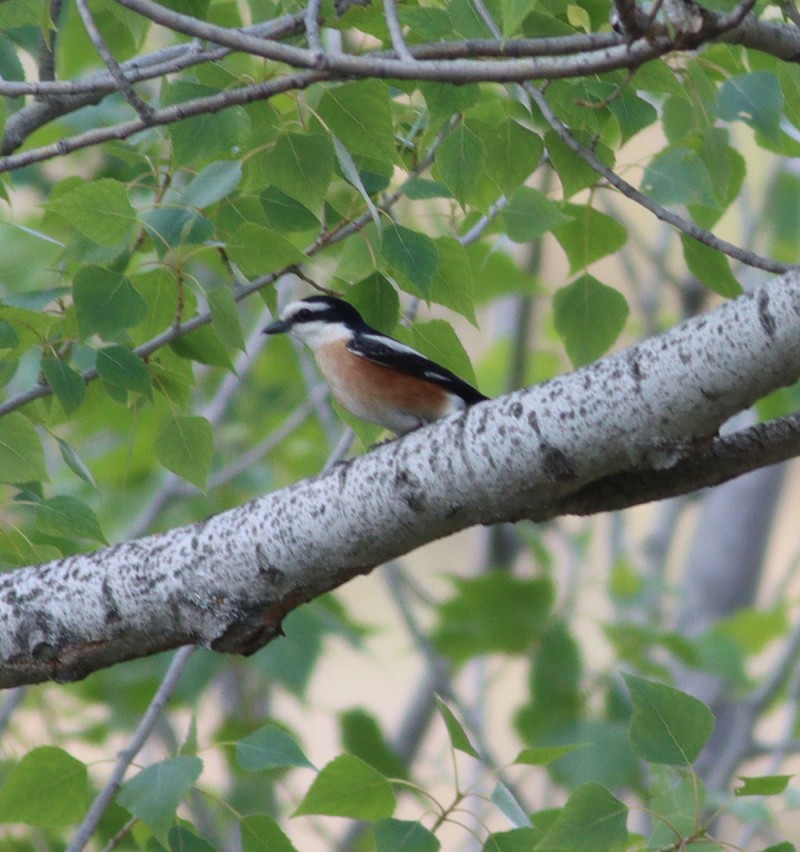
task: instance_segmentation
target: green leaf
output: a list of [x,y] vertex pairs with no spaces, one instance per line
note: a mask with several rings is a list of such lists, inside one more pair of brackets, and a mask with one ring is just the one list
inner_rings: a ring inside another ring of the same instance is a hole
[[[546,131],[545,136],[545,143],[551,162],[557,173],[563,188],[564,199],[570,198],[580,190],[592,186],[600,180],[599,174],[579,156],[575,153],[552,131]],[[614,155],[610,149],[584,133],[579,132],[574,134],[580,142],[594,152],[605,165],[613,168],[614,162]]]
[[658,113],[653,105],[629,90],[625,89],[619,93],[619,97],[612,97],[607,107],[617,120],[621,133],[623,145],[640,131],[658,121]]
[[470,741],[461,724],[450,709],[440,697],[436,696],[436,704],[439,712],[446,726],[453,749],[461,751],[477,759],[481,758]]
[[156,456],[164,467],[204,490],[211,465],[213,450],[213,430],[211,425],[203,416],[179,415],[168,420],[157,437],[155,444]]
[[275,725],[267,725],[238,742],[236,748],[236,757],[238,765],[247,771],[254,772],[270,769],[289,767],[302,767],[315,768],[305,755],[296,740],[283,729]]
[[322,120],[351,153],[384,160],[393,163],[397,160],[391,111],[391,101],[387,84],[377,80],[367,80],[328,87],[319,103],[318,112]]
[[[434,123],[444,119],[448,120],[454,115],[463,112],[480,101],[481,91],[478,84],[457,85],[448,83],[429,81],[420,81],[419,89],[425,99],[429,112]],[[403,17],[411,11],[407,6],[400,10]],[[423,38],[436,40],[440,37],[431,33]]]
[[42,360],[41,366],[43,374],[55,396],[59,401],[65,413],[69,415],[79,408],[86,395],[86,386],[81,374],[67,366],[61,359],[54,357],[49,357]]
[[57,496],[44,501],[38,505],[36,515],[36,526],[39,531],[47,535],[71,539],[76,538],[82,538],[107,543],[98,520],[92,509],[79,499],[68,496]]
[[408,775],[405,765],[386,740],[375,717],[360,708],[341,713],[340,718],[343,745],[347,752],[360,758],[388,777],[405,779]]
[[31,751],[10,768],[0,789],[0,823],[19,823],[44,827],[56,827],[74,824],[83,818],[89,803],[89,792],[86,765],[58,747],[42,746]]
[[392,223],[383,229],[381,243],[381,254],[390,265],[408,279],[419,291],[424,298],[429,298],[432,283],[438,264],[438,252],[435,241],[423,234]]
[[665,849],[675,845],[677,838],[691,837],[701,825],[701,816],[705,809],[705,791],[690,771],[676,771],[671,767],[652,765],[648,767],[650,801],[649,810],[658,816],[648,840],[651,848]]
[[737,776],[743,783],[734,789],[735,796],[771,796],[783,793],[786,789],[790,780],[795,776],[792,775],[770,775],[766,776]]
[[693,762],[712,733],[714,726],[714,716],[702,702],[674,688],[628,674],[624,676],[633,701],[633,712],[630,729],[630,739],[632,747],[640,757],[651,762],[681,765],[688,765]]
[[165,841],[169,829],[174,821],[177,808],[186,794],[194,784],[203,769],[203,763],[199,758],[192,756],[183,756],[165,760],[148,767],[123,785],[117,797],[118,804],[147,824],[161,841]]
[[501,0],[500,4],[500,8],[502,12],[502,25],[503,37],[508,38],[517,33],[518,29],[523,21],[532,10],[534,4],[527,0]]
[[583,747],[580,743],[560,746],[544,746],[527,748],[522,750],[513,761],[514,764],[544,766],[575,750]]
[[472,579],[453,578],[456,595],[439,607],[439,621],[431,637],[438,650],[458,665],[475,655],[494,653],[520,654],[529,652],[533,643],[541,636],[553,605],[553,587],[549,580],[517,578],[507,573],[496,572],[489,575]]
[[554,230],[554,235],[568,256],[572,273],[584,270],[595,261],[619,250],[627,240],[627,231],[617,220],[592,208],[588,205],[564,205],[564,212],[569,217],[569,221]]
[[450,324],[443,320],[431,320],[426,322],[416,322],[412,327],[412,346],[437,363],[446,367],[472,384],[476,384],[475,373],[468,355],[461,342]]
[[253,223],[246,223],[233,234],[227,246],[228,255],[242,270],[247,277],[254,278],[279,270],[292,265],[306,262],[309,258],[285,237],[266,227]]
[[152,401],[152,383],[148,367],[136,354],[129,349],[121,346],[110,346],[98,351],[96,357],[96,368],[100,377],[110,385],[127,390],[137,391]]
[[361,820],[377,820],[390,817],[394,811],[396,800],[390,784],[383,775],[359,758],[344,754],[334,759],[323,768],[313,783],[294,815],[322,814],[332,816],[343,816]]
[[384,819],[375,824],[375,846],[376,852],[437,852],[441,847],[439,840],[419,822],[393,819]]
[[246,817],[240,823],[241,837],[243,852],[297,852],[296,848],[280,828],[277,822],[270,816],[258,814]]
[[726,80],[719,92],[718,105],[720,118],[727,121],[740,120],[769,137],[777,137],[783,110],[784,97],[778,78],[774,73],[767,71],[755,71],[750,73],[735,75]]
[[128,279],[116,272],[97,266],[87,266],[80,269],[74,280],[73,294],[80,336],[85,339],[94,333],[106,337],[126,328],[134,327],[147,318],[147,304],[132,286]]
[[474,304],[474,281],[472,267],[465,247],[455,239],[448,237],[439,237],[435,242],[439,255],[437,269],[431,286],[431,300],[447,307],[463,316],[477,326]]
[[180,825],[172,827],[168,834],[168,841],[170,852],[216,852],[215,848],[209,843],[198,835],[191,831],[184,825]]
[[266,177],[271,184],[312,211],[320,211],[329,184],[333,175],[334,163],[334,151],[330,138],[321,134],[306,134],[288,133],[279,137],[274,147],[267,157]]
[[770,610],[742,609],[714,623],[713,632],[729,638],[747,654],[756,654],[761,652],[771,643],[784,636],[790,628],[786,605],[782,602]]
[[240,183],[242,176],[242,163],[237,160],[225,160],[212,163],[207,166],[194,177],[184,191],[181,203],[190,208],[203,209],[217,202],[231,194]]
[[61,454],[64,461],[73,472],[89,484],[96,488],[97,484],[89,469],[72,446],[62,439],[57,438]]
[[703,161],[696,152],[688,148],[679,146],[666,149],[654,157],[645,170],[642,181],[642,191],[649,195],[654,201],[663,205],[697,204],[713,208],[719,207],[709,173]]
[[19,412],[11,412],[0,419],[0,482],[20,482],[48,479],[43,448],[37,432],[29,419]]
[[405,195],[408,199],[415,200],[427,200],[433,198],[448,198],[453,196],[450,190],[441,182],[423,178],[412,178],[404,183],[402,188]]
[[276,187],[270,185],[259,195],[266,222],[269,227],[279,231],[292,232],[303,232],[319,228],[319,220],[308,208],[295,199]]
[[479,207],[485,207],[487,200],[476,180],[476,175],[482,174],[487,158],[485,146],[477,134],[470,128],[461,123],[452,133],[447,136],[438,149],[432,172],[434,176],[448,187],[456,199],[463,204],[474,204]]
[[[206,113],[185,119],[169,127],[166,133],[172,142],[172,154],[174,162],[189,167],[224,159],[230,159],[243,146],[247,145],[252,123],[247,112],[242,106],[233,106],[217,114]],[[161,88],[162,106],[168,106],[200,97],[218,95],[219,91],[212,87],[184,81],[177,81],[173,83],[164,83]]]
[[501,215],[508,237],[514,242],[525,243],[570,222],[571,218],[563,213],[560,205],[550,199],[538,190],[528,187],[521,187],[512,196],[509,203],[503,210]]
[[47,208],[66,219],[69,223],[94,242],[110,248],[116,247],[127,239],[136,221],[136,214],[128,199],[128,191],[125,185],[118,181],[110,178],[102,178],[89,181],[82,181],[73,188],[46,203]]
[[508,831],[491,833],[487,838],[482,848],[482,852],[531,852],[542,838],[542,832],[533,828],[519,828]]
[[213,327],[205,325],[173,341],[170,345],[175,354],[183,358],[212,366],[218,366],[233,371],[233,364],[225,347]]
[[400,313],[400,305],[399,298],[395,289],[381,273],[376,272],[368,277],[361,280],[348,289],[346,295],[348,300],[359,312],[369,325],[387,334],[391,334],[398,321]]
[[168,206],[161,206],[140,215],[145,230],[151,238],[159,257],[164,257],[169,250],[182,245],[196,245],[211,239],[214,233],[214,226],[210,221],[195,210]]
[[508,119],[491,128],[491,134],[481,136],[486,150],[486,160],[483,167],[490,179],[495,182],[501,194],[509,195],[520,187],[524,182],[537,168],[541,160],[544,149],[544,144],[541,137],[512,120]]
[[516,797],[506,785],[498,780],[491,794],[491,800],[514,826],[519,827],[531,827],[532,824],[530,819]]
[[558,290],[553,298],[554,320],[555,328],[562,340],[573,365],[578,366],[591,362],[605,353],[616,340],[624,327],[628,314],[628,306],[624,296],[614,289],[605,285],[589,274],[585,274],[567,286]]
[[0,320],[0,349],[14,349],[18,346],[20,341],[17,333],[13,327],[9,323],[4,320]]
[[213,289],[208,293],[207,297],[212,316],[214,327],[221,340],[226,344],[244,351],[245,343],[237,306],[229,287],[223,285]]
[[578,787],[568,800],[562,811],[539,845],[543,849],[567,849],[571,852],[603,852],[624,848],[629,836],[626,827],[627,807],[600,784],[588,783]]
[[728,258],[722,253],[709,247],[686,235],[682,234],[681,239],[685,259],[690,272],[704,284],[717,293],[725,297],[731,298],[739,295],[744,291],[730,269]]

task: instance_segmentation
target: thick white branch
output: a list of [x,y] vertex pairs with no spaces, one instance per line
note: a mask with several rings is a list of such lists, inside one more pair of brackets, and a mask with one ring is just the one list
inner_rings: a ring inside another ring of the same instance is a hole
[[250,653],[278,634],[283,616],[301,603],[419,545],[475,524],[551,516],[570,495],[609,474],[632,469],[643,470],[675,463],[732,414],[800,375],[800,273],[792,273],[664,334],[570,374],[474,407],[466,414],[417,431],[312,480],[304,481],[202,522],[154,536],[0,576],[0,687],[47,679],[75,679],[105,665],[187,643],[198,643],[220,650]]

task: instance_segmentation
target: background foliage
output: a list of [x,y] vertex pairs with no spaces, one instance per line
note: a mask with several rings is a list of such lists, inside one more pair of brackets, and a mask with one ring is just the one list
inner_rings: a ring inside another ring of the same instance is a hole
[[[11,569],[196,520],[318,471],[347,452],[353,437],[331,410],[307,355],[285,340],[265,342],[259,332],[280,301],[313,285],[343,294],[372,322],[497,395],[599,358],[613,346],[655,333],[797,260],[800,69],[769,50],[758,52],[731,38],[684,53],[674,23],[648,41],[614,34],[606,3],[559,0],[342,5],[174,0],[168,10],[225,28],[270,24],[275,46],[316,50],[316,71],[186,38],[138,13],[155,4],[10,1],[0,4],[0,108],[5,123],[0,261],[0,477],[3,499],[0,560]],[[286,620],[287,636],[245,662],[198,652],[127,663],[72,685],[13,690],[1,706],[0,838],[7,849],[83,848],[158,849],[546,849],[795,848],[798,800],[784,765],[797,745],[796,523],[788,543],[777,524],[786,473],[779,469],[707,496],[597,519],[493,529],[464,536],[299,609]],[[558,48],[566,73],[480,78],[457,58],[506,55],[521,38],[534,58]],[[413,76],[415,57],[461,44],[439,81]],[[755,13],[794,36],[797,10],[791,4],[758,6]],[[325,61],[340,52],[374,61],[374,73],[327,72]],[[797,408],[795,388],[765,399],[755,416],[776,417]],[[607,47],[623,51],[616,69],[586,73],[581,58]],[[665,57],[625,63],[627,44],[654,51],[666,38]],[[391,48],[412,69],[394,78],[380,70]],[[349,418],[359,452],[380,435]]]

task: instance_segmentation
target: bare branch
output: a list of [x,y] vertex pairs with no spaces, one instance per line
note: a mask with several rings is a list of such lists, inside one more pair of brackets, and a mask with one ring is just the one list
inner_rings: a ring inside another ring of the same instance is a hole
[[309,0],[306,10],[304,18],[307,39],[310,50],[317,55],[321,57],[324,51],[321,40],[320,29],[320,16],[321,0]]
[[64,0],[50,0],[48,21],[42,32],[40,39],[39,64],[39,80],[44,81],[51,81],[55,79],[55,50],[58,33],[58,22]]
[[180,678],[194,650],[194,646],[187,646],[180,649],[174,656],[160,685],[132,736],[130,744],[120,753],[111,776],[88,810],[87,814],[67,848],[67,852],[81,852],[86,846],[116,794],[120,786],[126,771],[149,737],[167,702],[177,687]]
[[414,57],[410,51],[403,36],[395,0],[384,0],[384,13],[392,44],[395,52],[400,59],[409,62],[415,62]]
[[117,61],[112,54],[95,22],[88,5],[87,0],[76,0],[77,7],[87,33],[90,39],[106,65],[120,92],[139,115],[144,122],[148,122],[153,112],[153,108],[141,99],[125,75]]

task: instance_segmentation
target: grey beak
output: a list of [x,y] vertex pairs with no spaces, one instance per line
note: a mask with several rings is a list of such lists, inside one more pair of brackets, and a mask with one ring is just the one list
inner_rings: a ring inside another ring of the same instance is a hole
[[271,335],[288,332],[291,327],[291,323],[284,320],[277,320],[263,329],[263,334]]

